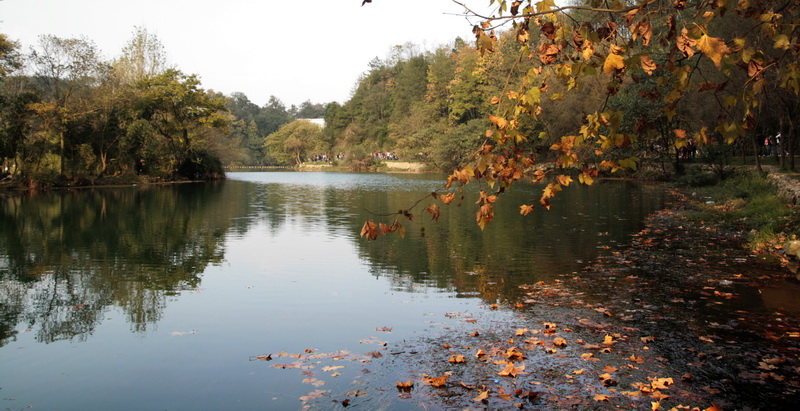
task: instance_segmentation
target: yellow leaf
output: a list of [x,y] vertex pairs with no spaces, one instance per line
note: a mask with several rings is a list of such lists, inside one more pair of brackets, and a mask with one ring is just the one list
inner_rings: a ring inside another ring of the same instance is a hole
[[606,59],[604,63],[603,69],[604,73],[609,74],[613,73],[617,70],[621,70],[625,68],[625,64],[623,60],[623,57],[617,54],[609,54]]
[[708,36],[704,34],[697,41],[697,48],[709,58],[713,61],[716,67],[720,68],[721,61],[723,56],[729,54],[730,50],[722,39]]
[[786,34],[781,34],[775,37],[774,38],[774,43],[773,47],[777,49],[788,50],[792,44]]

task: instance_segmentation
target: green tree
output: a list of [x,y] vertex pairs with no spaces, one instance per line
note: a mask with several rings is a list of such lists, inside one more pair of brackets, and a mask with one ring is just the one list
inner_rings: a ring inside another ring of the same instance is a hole
[[[186,177],[192,178],[197,177],[197,166],[205,159],[214,157],[207,152],[207,137],[216,129],[226,128],[229,124],[230,118],[226,116],[225,101],[221,96],[209,93],[200,87],[200,82],[196,75],[187,75],[175,69],[168,69],[162,74],[148,78],[138,83],[141,98],[135,103],[139,118],[146,120],[160,139],[159,149],[166,159],[164,171],[167,175],[174,175],[182,168],[191,175],[182,174]],[[222,170],[213,170],[213,174],[218,174]],[[201,175],[208,178],[214,175]]]
[[300,165],[311,151],[325,152],[327,151],[323,145],[323,136],[321,128],[317,125],[308,121],[302,120],[296,120],[283,126],[277,131],[267,136],[264,143],[270,155],[280,164],[289,164]]

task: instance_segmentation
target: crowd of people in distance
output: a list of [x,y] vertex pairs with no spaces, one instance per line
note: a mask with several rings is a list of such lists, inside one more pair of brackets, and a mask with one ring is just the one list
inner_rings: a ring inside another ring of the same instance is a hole
[[[313,162],[319,162],[330,163],[335,160],[339,161],[344,159],[345,157],[344,153],[341,152],[332,157],[327,154],[318,154],[312,155],[308,157],[308,161]],[[375,152],[371,154],[374,159],[381,160],[397,160],[400,158],[393,152]]]
[[382,160],[398,160],[398,159],[397,155],[393,152],[376,152],[372,154],[374,158]]

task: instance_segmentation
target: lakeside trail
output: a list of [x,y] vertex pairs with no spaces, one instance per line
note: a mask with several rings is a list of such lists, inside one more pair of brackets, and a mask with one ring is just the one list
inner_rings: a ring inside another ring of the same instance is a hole
[[645,229],[634,235],[631,243],[587,265],[581,273],[565,273],[560,279],[523,286],[525,297],[518,301],[499,302],[478,313],[448,313],[433,322],[429,333],[417,339],[378,344],[378,349],[361,358],[362,375],[353,381],[352,391],[336,392],[317,390],[302,399],[306,407],[338,408],[355,404],[372,408],[413,409],[628,409],[771,410],[796,409],[800,396],[800,285],[784,267],[747,250],[743,233],[722,230],[688,217],[688,198],[676,192],[671,206],[647,218]]

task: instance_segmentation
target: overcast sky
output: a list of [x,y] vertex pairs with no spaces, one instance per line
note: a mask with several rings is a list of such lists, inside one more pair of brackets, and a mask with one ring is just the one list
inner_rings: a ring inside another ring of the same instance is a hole
[[[244,92],[255,104],[264,105],[272,94],[289,106],[308,100],[318,103],[347,100],[358,76],[368,70],[368,64],[374,57],[385,58],[393,45],[412,42],[432,50],[441,44],[450,44],[458,36],[471,41],[471,23],[461,14],[464,10],[450,0],[376,0],[361,7],[361,0],[215,0],[0,0],[0,32],[19,42],[26,53],[36,43],[39,35],[48,34],[66,38],[85,36],[96,44],[107,59],[115,58],[131,38],[134,27],[139,26],[158,36],[166,49],[170,64],[185,72],[199,74],[205,88],[229,94],[236,91]],[[488,5],[489,0],[466,0],[475,7]]]

